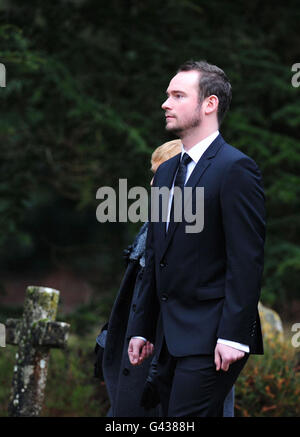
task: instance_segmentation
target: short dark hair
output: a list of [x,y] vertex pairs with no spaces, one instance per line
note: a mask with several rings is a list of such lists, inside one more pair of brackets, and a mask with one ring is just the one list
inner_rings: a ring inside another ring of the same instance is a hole
[[219,124],[220,125],[223,120],[231,102],[232,94],[231,84],[224,71],[215,65],[210,64],[203,60],[197,61],[189,60],[180,66],[176,73],[184,71],[190,71],[194,70],[200,72],[199,83],[199,103],[202,103],[205,98],[213,94],[217,96],[219,100],[218,113],[217,115]]

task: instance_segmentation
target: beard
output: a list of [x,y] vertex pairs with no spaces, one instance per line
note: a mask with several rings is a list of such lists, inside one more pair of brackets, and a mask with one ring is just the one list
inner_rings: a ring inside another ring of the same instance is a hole
[[177,125],[168,127],[168,125],[166,125],[166,130],[169,132],[176,134],[180,138],[186,135],[189,131],[199,127],[200,126],[202,121],[202,117],[200,115],[200,107],[199,109],[197,108],[193,115],[188,119],[184,121],[181,124],[180,121]]

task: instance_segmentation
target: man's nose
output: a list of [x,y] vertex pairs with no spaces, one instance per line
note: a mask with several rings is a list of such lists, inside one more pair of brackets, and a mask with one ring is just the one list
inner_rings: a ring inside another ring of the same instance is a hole
[[168,97],[163,103],[161,106],[162,109],[165,110],[170,109],[170,100]]

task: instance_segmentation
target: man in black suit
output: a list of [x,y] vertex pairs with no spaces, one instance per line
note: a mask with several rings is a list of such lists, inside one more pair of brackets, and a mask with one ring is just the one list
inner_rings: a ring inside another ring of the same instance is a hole
[[[259,298],[263,265],[265,230],[264,195],[260,171],[253,159],[226,143],[218,131],[231,100],[231,86],[224,72],[219,68],[202,61],[189,61],[182,66],[170,82],[167,91],[167,98],[162,107],[165,112],[167,130],[176,133],[182,141],[182,152],[160,166],[153,181],[153,187],[168,187],[170,191],[167,223],[161,217],[158,222],[150,221],[147,242],[146,265],[143,280],[143,295],[136,310],[128,350],[130,361],[133,365],[139,365],[148,354],[145,344],[146,339],[154,343],[159,367],[168,369],[167,374],[161,371],[160,382],[161,397],[167,416],[222,416],[223,402],[245,364],[250,353],[263,354],[263,347],[259,316],[257,306]],[[191,187],[192,193],[191,198],[184,194],[183,206],[188,200],[198,215],[196,193],[199,187],[204,187],[204,227],[198,232],[188,232],[184,213],[181,223],[174,220],[174,188]]]

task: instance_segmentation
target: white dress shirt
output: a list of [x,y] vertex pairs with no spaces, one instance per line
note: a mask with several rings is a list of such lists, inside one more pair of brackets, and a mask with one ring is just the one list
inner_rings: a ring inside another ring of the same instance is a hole
[[[203,154],[210,145],[216,138],[219,134],[218,130],[212,134],[201,141],[195,145],[189,150],[187,152],[184,148],[182,144],[181,159],[184,153],[187,153],[192,160],[187,166],[187,170],[185,182],[186,183],[199,160]],[[232,347],[241,351],[249,353],[249,346],[225,339],[218,338],[217,343],[221,343]],[[169,203],[167,220],[166,225],[166,229],[168,229],[170,212],[173,195],[174,185],[176,174],[175,174],[171,190],[170,191]],[[137,336],[133,338],[140,338],[146,341],[146,339],[142,337]]]
[[[189,151],[185,151],[184,146],[182,144],[181,159],[182,159],[183,154],[186,153],[190,156],[191,162],[187,166],[187,171],[185,181],[185,185],[196,165],[203,154],[209,146],[215,139],[219,135],[219,131],[217,131],[212,134],[201,141],[192,147]],[[174,189],[174,185],[177,172],[176,173],[173,180],[172,186],[170,192],[168,211],[168,214],[166,224],[166,229],[168,229],[169,223],[170,212],[173,195]]]

